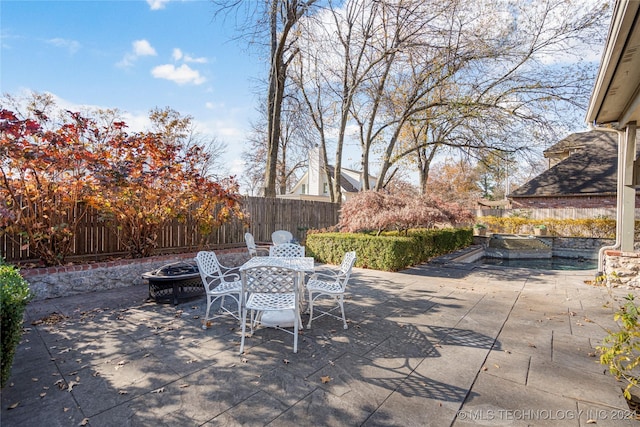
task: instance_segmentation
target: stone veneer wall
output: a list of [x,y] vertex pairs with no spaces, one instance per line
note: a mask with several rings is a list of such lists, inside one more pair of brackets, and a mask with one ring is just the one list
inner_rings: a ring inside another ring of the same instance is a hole
[[[25,269],[20,271],[22,275],[27,281],[35,295],[35,300],[40,300],[84,293],[137,285],[141,285],[145,283],[141,276],[145,272],[152,271],[167,264],[175,262],[193,260],[197,253],[186,253],[153,257],[142,259],[130,259],[79,265]],[[239,248],[215,251],[221,263],[230,267],[236,267],[242,265],[249,257],[246,248]]]
[[605,251],[605,260],[604,273],[606,277],[607,286],[618,287],[626,287],[630,289],[640,289],[640,253],[634,252],[625,252],[610,250]]

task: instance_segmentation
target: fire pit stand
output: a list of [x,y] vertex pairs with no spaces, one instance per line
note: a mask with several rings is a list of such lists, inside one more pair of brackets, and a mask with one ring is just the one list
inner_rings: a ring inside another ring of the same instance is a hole
[[149,299],[153,299],[157,302],[173,302],[174,305],[178,304],[179,300],[191,298],[197,296],[203,295],[205,291],[197,265],[185,262],[178,262],[166,265],[154,271],[143,273],[141,277],[149,282]]

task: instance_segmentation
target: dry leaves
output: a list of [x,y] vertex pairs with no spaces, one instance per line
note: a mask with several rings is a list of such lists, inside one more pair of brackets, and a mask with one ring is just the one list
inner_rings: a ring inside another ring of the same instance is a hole
[[84,418],[79,425],[81,426],[85,426],[88,425],[89,421],[89,418]]
[[31,324],[35,326],[42,325],[42,324],[49,325],[55,325],[67,319],[68,319],[68,317],[56,312],[54,312],[38,320],[33,321]]
[[14,409],[19,406],[20,402],[17,402],[13,404],[6,408],[9,410]]
[[151,393],[163,393],[165,390],[164,386],[163,388],[162,386],[161,388],[151,391]]
[[328,376],[322,376],[321,379],[321,383],[324,384],[329,383],[331,380],[332,379]]

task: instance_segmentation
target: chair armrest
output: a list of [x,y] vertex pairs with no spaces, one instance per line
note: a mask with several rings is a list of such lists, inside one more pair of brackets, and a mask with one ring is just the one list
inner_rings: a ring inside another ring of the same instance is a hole
[[240,281],[241,279],[241,277],[239,273],[229,271],[225,273],[222,273],[221,278],[226,281]]
[[313,273],[310,277],[311,280],[325,279],[329,279],[333,281],[339,279],[339,275],[335,273],[323,273],[319,272],[321,273]]

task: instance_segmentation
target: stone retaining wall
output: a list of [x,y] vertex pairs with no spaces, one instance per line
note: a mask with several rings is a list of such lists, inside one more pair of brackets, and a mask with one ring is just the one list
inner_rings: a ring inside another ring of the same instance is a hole
[[632,252],[625,252],[610,250],[605,251],[605,260],[604,273],[606,277],[607,286],[620,287],[626,287],[630,289],[640,289],[640,253]]
[[[21,274],[26,279],[35,295],[35,300],[40,300],[84,293],[137,285],[141,285],[145,283],[141,276],[145,272],[152,271],[170,263],[194,259],[196,253],[188,253],[153,257],[142,259],[130,259],[79,265],[28,269],[21,269]],[[220,250],[216,252],[221,263],[227,266],[234,267],[242,265],[249,257],[246,248]]]

